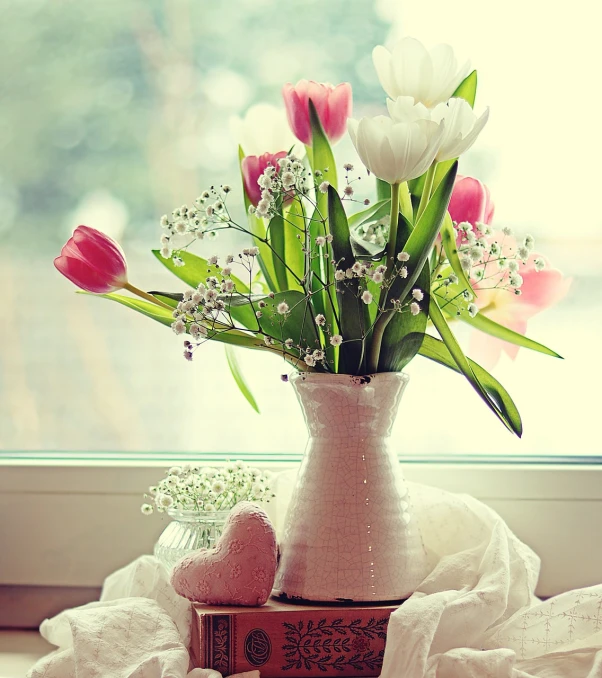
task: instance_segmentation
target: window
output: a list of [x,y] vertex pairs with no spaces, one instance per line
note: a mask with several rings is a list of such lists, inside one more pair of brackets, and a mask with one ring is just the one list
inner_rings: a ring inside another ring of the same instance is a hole
[[[415,34],[428,43],[444,40],[470,55],[479,72],[478,108],[491,105],[491,121],[460,171],[476,174],[491,186],[498,222],[535,235],[538,247],[574,281],[567,299],[529,323],[529,334],[565,355],[565,363],[522,350],[516,362],[502,361],[495,371],[518,403],[526,425],[523,441],[513,440],[482,407],[462,379],[418,358],[409,368],[412,378],[396,432],[436,408],[441,429],[430,426],[407,443],[409,454],[596,455],[594,400],[577,397],[587,378],[596,384],[602,376],[595,354],[602,294],[598,262],[602,249],[599,218],[593,205],[598,179],[594,164],[601,141],[581,113],[596,104],[593,23],[545,13],[546,31],[534,31],[537,8],[488,7],[466,0],[453,5],[387,2],[274,3],[238,0],[235,11],[183,1],[146,3],[134,1],[88,5],[34,1],[8,3],[5,13],[12,28],[3,46],[3,108],[0,114],[0,201],[5,255],[1,275],[3,296],[0,449],[4,451],[95,453],[199,452],[300,454],[305,432],[290,388],[278,379],[287,366],[272,357],[239,355],[264,414],[260,418],[246,405],[228,375],[222,348],[208,345],[191,366],[181,358],[180,339],[146,319],[102,301],[82,297],[52,268],[52,260],[75,225],[86,222],[119,238],[126,248],[132,280],[141,287],[178,290],[180,283],[158,265],[148,250],[158,245],[158,217],[215,182],[227,181],[239,188],[235,145],[227,121],[260,100],[279,105],[281,83],[306,77],[337,82],[348,78],[354,86],[355,114],[381,111],[384,98],[371,64],[371,48],[400,32]],[[222,235],[214,244],[202,243],[196,252],[230,251],[233,240]],[[348,139],[336,149],[341,163],[355,158]],[[236,412],[236,426],[221,426]],[[552,431],[549,420],[567,422]]]
[[[306,434],[291,388],[278,377],[287,369],[278,359],[241,352],[239,358],[263,412],[258,417],[245,402],[229,376],[222,347],[208,344],[191,365],[181,357],[181,339],[147,319],[101,300],[82,297],[52,268],[52,261],[75,226],[86,222],[123,242],[133,282],[143,289],[179,290],[179,284],[149,253],[158,244],[160,215],[193,198],[213,182],[236,186],[233,202],[241,203],[235,143],[229,132],[229,120],[260,100],[279,106],[281,84],[303,78],[353,84],[355,116],[384,111],[384,96],[371,65],[371,49],[404,33],[428,43],[449,42],[479,70],[478,110],[489,104],[492,116],[477,146],[464,159],[460,170],[489,184],[496,207],[496,222],[536,236],[537,247],[574,282],[564,302],[529,321],[528,334],[564,355],[564,362],[521,350],[515,363],[503,358],[494,371],[516,400],[526,426],[521,442],[505,432],[461,378],[417,357],[410,367],[411,380],[394,433],[410,479],[470,493],[490,503],[545,559],[542,595],[597,581],[602,555],[588,535],[600,530],[598,407],[590,393],[602,382],[602,363],[597,359],[602,309],[602,234],[598,205],[601,136],[595,122],[600,106],[597,21],[589,1],[576,0],[551,13],[548,3],[384,0],[288,0],[231,0],[227,3],[127,0],[91,3],[9,0],[2,7],[7,30],[0,48],[0,231],[2,238],[0,341],[0,507],[13,518],[1,524],[0,595],[4,585],[96,587],[109,572],[149,547],[162,525],[144,520],[138,511],[142,490],[157,477],[166,457],[247,458],[289,465],[301,456]],[[206,254],[229,252],[237,243],[221,235],[209,253],[206,242],[194,251]],[[336,151],[339,162],[356,162],[350,142],[342,141]],[[469,456],[470,465],[451,463],[456,455]]]

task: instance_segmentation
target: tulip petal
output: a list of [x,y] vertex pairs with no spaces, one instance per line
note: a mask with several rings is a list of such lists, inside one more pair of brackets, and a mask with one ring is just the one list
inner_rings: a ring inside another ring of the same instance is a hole
[[350,83],[341,83],[330,92],[328,104],[328,109],[329,113],[326,133],[331,143],[335,143],[345,134],[347,120],[351,114],[352,104],[352,92]]
[[565,278],[560,270],[547,266],[539,272],[535,269],[535,259],[546,259],[540,255],[532,254],[524,267],[519,270],[523,280],[521,287],[521,295],[517,297],[517,305],[528,308],[527,318],[562,300],[567,294],[572,283],[572,278]]
[[453,220],[457,223],[468,222],[474,225],[478,222],[483,222],[484,218],[486,203],[488,197],[483,184],[478,180],[472,177],[462,177],[456,181],[448,209]]
[[127,280],[127,267],[124,253],[120,246],[107,235],[95,229],[81,225],[74,231],[73,240],[79,251],[82,259],[99,271],[103,272],[109,278]]
[[108,293],[122,288],[122,285],[114,285],[108,282],[106,274],[90,266],[85,262],[80,259],[67,256],[59,256],[54,260],[54,264],[58,271],[83,290],[95,293]]
[[433,74],[432,62],[429,53],[421,42],[411,37],[404,37],[395,47],[392,53],[393,72],[397,93],[413,96],[417,101],[421,101],[430,107],[429,96]]
[[380,83],[384,91],[394,100],[398,94],[394,79],[392,65],[392,55],[384,46],[380,45],[374,48],[372,54],[373,63]]

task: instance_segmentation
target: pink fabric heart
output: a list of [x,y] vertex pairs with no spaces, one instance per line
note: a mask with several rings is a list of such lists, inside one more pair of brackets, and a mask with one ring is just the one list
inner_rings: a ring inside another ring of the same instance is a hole
[[275,531],[266,513],[255,504],[244,501],[235,506],[228,517],[222,535],[213,549],[201,549],[186,556],[175,564],[171,576],[171,583],[178,594],[194,602],[219,605],[261,606],[267,601],[273,586],[277,563],[277,547]]

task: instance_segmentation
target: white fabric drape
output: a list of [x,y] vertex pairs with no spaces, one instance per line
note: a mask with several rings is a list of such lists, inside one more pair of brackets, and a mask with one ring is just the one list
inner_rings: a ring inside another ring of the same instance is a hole
[[[514,535],[494,511],[472,498],[410,483],[415,519],[419,521],[431,571],[413,596],[391,615],[381,678],[602,678],[602,585],[566,593],[541,603],[534,595],[540,565],[538,557]],[[38,662],[27,678],[184,678],[190,669],[187,648],[190,636],[190,603],[176,595],[169,585],[166,570],[151,556],[145,556],[107,578],[100,601],[67,611],[41,624],[41,634],[58,649]],[[277,502],[268,507],[276,528],[280,529],[294,474],[286,473],[278,477],[276,485]],[[208,672],[193,671],[189,678],[209,678]]]

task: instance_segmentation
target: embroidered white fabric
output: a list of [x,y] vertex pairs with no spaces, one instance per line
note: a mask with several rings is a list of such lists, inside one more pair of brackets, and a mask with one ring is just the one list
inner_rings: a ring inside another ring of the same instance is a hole
[[[415,518],[420,523],[431,572],[415,592],[390,618],[381,678],[582,678],[602,678],[602,585],[569,592],[543,602],[533,595],[540,565],[538,557],[511,532],[502,519],[493,511],[475,499],[410,483]],[[144,556],[107,578],[100,601],[64,612],[41,624],[40,633],[58,649],[32,667],[27,678],[187,678],[220,678],[216,671],[190,670],[187,648],[190,635],[190,604],[171,590],[164,567],[151,556]],[[278,532],[295,475],[285,472],[276,481],[277,501],[267,507]]]

